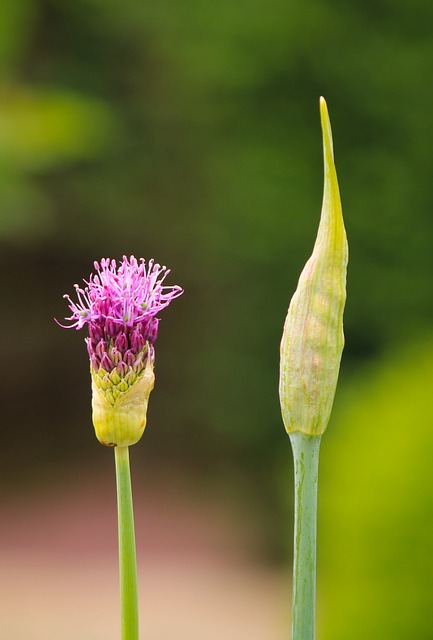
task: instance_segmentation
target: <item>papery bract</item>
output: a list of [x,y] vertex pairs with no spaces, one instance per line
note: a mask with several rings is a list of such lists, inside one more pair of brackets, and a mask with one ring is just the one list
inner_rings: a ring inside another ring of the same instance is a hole
[[280,400],[284,424],[288,433],[300,432],[310,436],[321,436],[328,424],[335,393],[344,341],[343,328],[343,314],[346,297],[346,274],[348,258],[348,247],[343,218],[334,159],[331,127],[325,100],[321,98],[320,107],[323,136],[324,170],[324,192],[321,216],[318,233],[313,252],[300,276],[297,289],[290,303],[284,327],[280,350]]

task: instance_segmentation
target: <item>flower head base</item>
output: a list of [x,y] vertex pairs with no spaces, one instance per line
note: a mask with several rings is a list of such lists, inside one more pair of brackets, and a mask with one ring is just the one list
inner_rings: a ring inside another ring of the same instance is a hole
[[157,337],[159,321],[157,314],[184,291],[179,286],[168,286],[163,283],[170,270],[150,260],[147,266],[142,258],[139,263],[133,255],[128,259],[125,255],[118,267],[115,260],[104,259],[94,264],[97,273],[91,275],[84,288],[75,285],[77,302],[65,295],[72,313],[66,320],[71,323],[66,327],[80,329],[87,324],[89,333],[86,342],[91,364],[93,420],[98,439],[108,446],[127,446],[139,440],[145,427],[148,398],[154,385],[153,367],[155,358],[154,343]]

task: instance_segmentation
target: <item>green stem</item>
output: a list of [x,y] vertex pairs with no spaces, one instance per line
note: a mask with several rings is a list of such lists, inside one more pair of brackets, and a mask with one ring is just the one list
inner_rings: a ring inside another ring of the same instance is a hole
[[294,460],[295,484],[295,514],[294,537],[293,588],[292,611],[292,640],[314,640],[315,636],[316,573],[317,498],[319,453],[320,447],[320,436],[310,436],[297,432],[290,434]]
[[119,562],[121,615],[121,640],[138,640],[139,636],[138,625],[137,569],[136,564],[136,556],[133,509],[128,447],[120,447],[116,446],[114,450],[115,454],[118,514]]

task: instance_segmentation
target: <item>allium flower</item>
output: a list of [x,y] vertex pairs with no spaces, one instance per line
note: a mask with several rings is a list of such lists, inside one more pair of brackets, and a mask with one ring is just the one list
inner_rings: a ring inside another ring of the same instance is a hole
[[169,286],[162,284],[170,271],[151,260],[146,264],[144,260],[125,256],[118,266],[115,260],[107,258],[93,264],[97,272],[91,275],[83,288],[75,284],[77,303],[65,294],[71,313],[66,319],[70,324],[65,327],[80,329],[87,325],[89,333],[86,342],[91,364],[93,422],[98,440],[108,446],[128,446],[139,440],[145,428],[148,399],[154,384],[155,341],[157,337],[159,321],[157,314],[184,291],[178,286]]

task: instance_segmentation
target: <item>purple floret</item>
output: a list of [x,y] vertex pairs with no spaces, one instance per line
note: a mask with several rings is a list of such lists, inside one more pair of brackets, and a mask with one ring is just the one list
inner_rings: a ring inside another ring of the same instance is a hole
[[173,299],[181,295],[183,291],[178,285],[170,286],[162,284],[170,271],[165,267],[150,260],[147,266],[144,259],[137,260],[133,255],[128,259],[125,255],[118,267],[116,261],[106,258],[94,263],[97,274],[91,274],[84,288],[75,285],[77,302],[72,301],[69,295],[64,296],[72,313],[66,320],[71,323],[65,327],[80,329],[87,324],[89,332],[86,342],[93,369],[97,371],[102,368],[109,372],[116,368],[121,376],[126,367],[143,368],[147,358],[154,359],[154,343],[157,337],[159,320],[156,316],[161,310],[168,306]]

